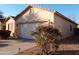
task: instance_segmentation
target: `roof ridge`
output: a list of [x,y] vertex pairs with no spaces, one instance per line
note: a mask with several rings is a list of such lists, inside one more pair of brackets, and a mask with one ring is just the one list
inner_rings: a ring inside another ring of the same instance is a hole
[[20,15],[22,13],[27,9],[32,7],[39,8],[43,10],[50,11],[48,12],[53,12],[60,15],[69,21],[70,21],[76,24],[76,23],[69,18],[67,17],[55,10],[50,10],[47,8],[43,8],[39,6],[35,6],[35,5],[30,4],[23,10],[21,10],[23,11],[16,16],[16,17]]
[[50,10],[47,8],[43,8],[39,6],[31,5],[33,4],[28,4],[28,6],[22,10],[19,14],[17,14],[15,18],[21,14],[23,12],[30,7],[33,8],[31,7],[39,8],[43,10],[45,10],[51,12],[55,12],[55,10]]
[[54,12],[55,12],[55,10],[51,10],[47,8],[43,7],[43,8],[39,6],[32,5],[28,5],[30,6],[42,9],[47,11]]

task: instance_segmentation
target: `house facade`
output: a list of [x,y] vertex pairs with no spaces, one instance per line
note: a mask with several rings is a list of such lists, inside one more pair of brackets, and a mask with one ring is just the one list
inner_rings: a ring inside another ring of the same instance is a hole
[[74,28],[77,28],[77,24],[76,23],[72,21],[68,18],[61,14],[57,12],[54,14],[54,25],[58,30],[59,28],[59,32],[60,31],[62,35],[62,39],[65,38],[72,36],[74,33]]
[[12,31],[11,32],[10,36],[13,37],[14,37],[15,29],[15,22],[14,17],[11,16],[7,18],[6,25],[6,30]]
[[32,38],[31,33],[36,27],[41,26],[48,26],[49,24],[49,23],[55,28],[59,29],[59,31],[60,31],[62,35],[62,39],[73,35],[74,29],[75,27],[76,29],[77,24],[66,17],[58,12],[53,10],[54,11],[50,10],[46,9],[47,8],[42,8],[34,6],[29,5],[28,7],[24,9],[21,13],[17,15],[15,19],[16,21],[15,20],[16,24],[16,32],[18,37],[22,38],[26,38],[33,39],[33,36]]
[[5,23],[4,25],[5,16],[4,18],[1,14],[0,16],[0,30],[5,30]]
[[2,22],[0,20],[0,30],[2,30]]

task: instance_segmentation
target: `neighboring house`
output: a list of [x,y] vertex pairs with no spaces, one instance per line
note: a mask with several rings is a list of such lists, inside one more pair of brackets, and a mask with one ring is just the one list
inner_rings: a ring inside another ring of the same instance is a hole
[[79,24],[78,23],[77,28],[79,28]]
[[0,16],[0,30],[5,30],[5,26],[4,22],[5,18],[1,15]]
[[13,16],[11,16],[7,18],[6,21],[6,30],[12,31],[11,32],[10,36],[13,37],[14,37],[15,31],[15,21]]
[[0,30],[2,30],[2,22],[0,20]]
[[75,27],[76,29],[77,24],[76,23],[72,21],[68,18],[64,16],[58,12],[53,10],[54,11],[49,10],[45,8],[35,7],[37,6],[35,6],[30,5],[26,8],[19,14],[15,17],[16,23],[16,32],[18,37],[22,38],[26,38],[33,39],[32,35],[31,37],[31,32],[37,27],[43,25],[41,26],[46,26],[50,24],[54,27],[58,29],[59,29],[60,33],[61,31],[62,37],[63,38],[65,38],[70,36],[73,35],[74,29]]

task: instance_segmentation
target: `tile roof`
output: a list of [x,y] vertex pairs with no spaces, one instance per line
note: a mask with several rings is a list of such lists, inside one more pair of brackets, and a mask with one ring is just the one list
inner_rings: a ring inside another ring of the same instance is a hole
[[38,8],[37,6],[29,5],[28,7],[24,9],[21,13],[20,13],[14,18],[16,19],[21,15],[28,11],[29,9],[33,7],[37,8],[44,10],[51,12],[53,12],[59,16],[60,16],[68,21],[77,25],[77,23],[76,23],[67,17],[63,15],[57,11],[53,10],[49,10],[48,8],[42,8],[38,6]]

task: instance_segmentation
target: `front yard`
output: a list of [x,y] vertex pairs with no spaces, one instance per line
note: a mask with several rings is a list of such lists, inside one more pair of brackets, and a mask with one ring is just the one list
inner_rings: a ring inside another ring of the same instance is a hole
[[[2,55],[3,54],[7,54],[5,55],[9,54],[12,55],[13,54],[26,55],[34,55],[38,52],[36,51],[40,52],[38,48],[39,47],[37,47],[35,42],[31,40],[0,40],[0,54]],[[50,54],[55,55],[78,55],[79,53],[79,36],[73,36],[68,38],[67,38],[61,41],[60,44],[59,48],[57,52],[53,54],[53,53]],[[19,50],[20,47],[20,52]]]
[[[78,55],[79,53],[79,36],[74,36],[67,38],[61,41],[60,44],[58,51],[54,54],[55,56],[55,54],[58,55]],[[40,52],[38,48],[39,47],[33,47],[33,48],[26,50],[18,54],[25,55],[34,55],[38,52],[35,51],[39,51]],[[51,54],[53,54],[52,52]]]

